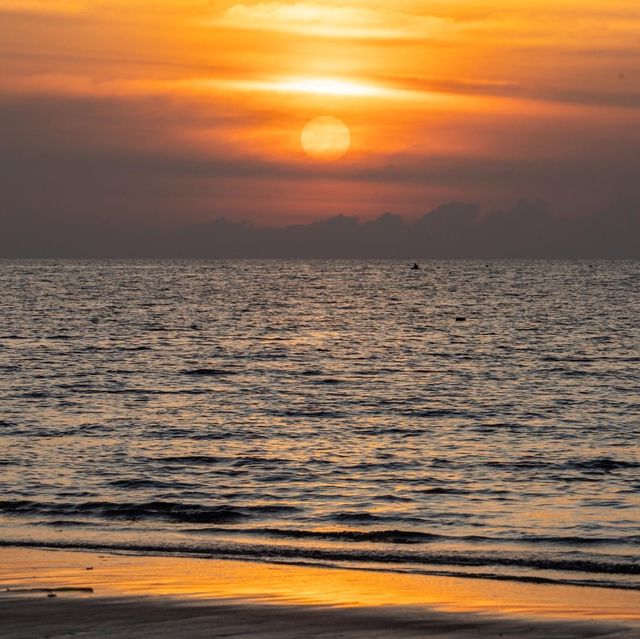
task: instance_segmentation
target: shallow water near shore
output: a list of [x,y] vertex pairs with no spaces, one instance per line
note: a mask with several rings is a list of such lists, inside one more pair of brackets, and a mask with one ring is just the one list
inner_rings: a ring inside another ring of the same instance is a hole
[[400,262],[167,261],[103,262],[0,261],[0,391],[3,403],[0,418],[0,538],[3,543],[106,548],[375,567],[408,572],[435,572],[640,589],[640,432],[638,382],[640,378],[640,262],[425,262],[417,272]]
[[415,607],[425,612],[433,611],[538,619],[617,621],[640,629],[640,596],[638,592],[564,585],[530,584],[508,581],[488,585],[484,581],[465,578],[392,573],[384,571],[302,566],[264,562],[139,555],[129,552],[56,551],[25,548],[0,548],[0,598],[7,602],[20,598],[41,598],[51,592],[64,599],[92,600],[116,597],[165,597],[177,602],[217,601],[340,608]]
[[81,635],[88,638],[129,637],[137,639],[187,637],[194,639],[229,636],[264,639],[341,637],[345,639],[366,637],[389,638],[434,636],[452,639],[500,638],[505,639],[637,639],[640,628],[640,592],[559,585],[535,585],[510,582],[490,584],[478,580],[353,570],[277,565],[271,563],[228,560],[141,556],[130,553],[104,553],[14,548],[0,548],[0,626],[6,639],[31,639],[35,636]]

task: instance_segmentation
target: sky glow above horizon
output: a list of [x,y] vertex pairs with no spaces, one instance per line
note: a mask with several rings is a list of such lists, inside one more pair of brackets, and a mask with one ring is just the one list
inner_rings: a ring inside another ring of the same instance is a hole
[[[341,213],[370,219],[388,210],[411,219],[448,200],[472,201],[487,207],[505,206],[520,198],[546,200],[557,211],[578,215],[616,200],[639,197],[640,93],[640,8],[635,0],[606,3],[540,0],[530,5],[512,0],[400,0],[392,4],[378,0],[227,2],[215,0],[0,0],[0,105],[3,134],[3,190],[8,194],[8,215],[73,224],[80,220],[120,220],[142,225],[163,225],[225,217],[270,225],[308,221]],[[348,125],[352,141],[349,153],[331,162],[313,160],[300,146],[300,134],[310,119],[331,115]]]

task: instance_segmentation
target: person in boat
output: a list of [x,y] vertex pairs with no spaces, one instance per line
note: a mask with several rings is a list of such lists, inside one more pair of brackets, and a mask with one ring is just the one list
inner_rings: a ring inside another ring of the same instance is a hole
[[419,270],[420,268],[420,266],[416,263],[415,262],[411,268],[411,270]]

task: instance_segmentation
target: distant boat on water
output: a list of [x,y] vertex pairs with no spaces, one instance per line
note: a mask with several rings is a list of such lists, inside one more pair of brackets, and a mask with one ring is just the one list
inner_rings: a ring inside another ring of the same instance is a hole
[[411,268],[411,270],[420,270],[421,267],[416,263],[415,262]]

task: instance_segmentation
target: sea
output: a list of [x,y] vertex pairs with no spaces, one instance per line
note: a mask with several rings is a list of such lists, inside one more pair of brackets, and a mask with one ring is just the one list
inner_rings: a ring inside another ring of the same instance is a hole
[[640,589],[640,261],[422,261],[415,271],[410,261],[83,261],[3,260],[0,269],[0,544],[254,560],[493,579]]

